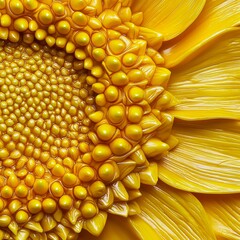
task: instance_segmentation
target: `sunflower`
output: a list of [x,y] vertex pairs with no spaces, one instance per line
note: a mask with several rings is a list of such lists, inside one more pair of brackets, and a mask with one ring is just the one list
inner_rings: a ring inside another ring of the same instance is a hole
[[240,31],[238,27],[240,20],[240,0],[193,0],[179,1],[156,0],[150,1],[134,0],[0,0],[0,239],[15,239],[19,240],[36,239],[46,240],[109,239],[119,240],[178,239],[240,239],[240,196],[239,150],[240,136],[240,93]]

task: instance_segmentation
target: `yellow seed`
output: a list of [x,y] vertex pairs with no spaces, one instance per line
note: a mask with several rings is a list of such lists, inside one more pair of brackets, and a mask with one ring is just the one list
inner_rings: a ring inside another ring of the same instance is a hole
[[139,141],[142,137],[143,134],[142,129],[139,125],[127,125],[127,127],[125,129],[125,133],[128,138],[134,141]]
[[53,167],[52,172],[52,174],[58,177],[62,177],[65,173],[65,171],[64,167],[59,164],[57,164]]
[[117,100],[118,98],[118,89],[114,86],[110,86],[105,90],[104,94],[106,98],[107,101],[109,102],[113,102]]
[[131,146],[130,143],[125,140],[126,139],[121,138],[117,138],[110,143],[110,147],[113,153],[116,155],[120,156],[125,154],[131,150]]
[[117,86],[123,86],[129,83],[127,82],[129,81],[127,76],[124,72],[120,71],[119,72],[112,74],[111,79],[112,83]]
[[94,33],[91,38],[92,42],[95,47],[101,47],[106,44],[106,38],[104,34],[100,32],[96,32],[98,33]]
[[98,78],[102,77],[102,76],[104,72],[102,68],[103,67],[96,65],[98,66],[94,66],[91,70],[91,74],[95,77]]
[[97,134],[100,139],[104,141],[107,141],[111,139],[114,135],[116,131],[116,127],[113,126],[109,124],[104,124],[100,125],[97,129]]
[[20,2],[22,1],[16,0],[11,0],[10,3],[10,5],[9,5],[12,12],[14,14],[19,15],[17,14],[22,14],[24,12],[24,8],[22,3]]
[[58,37],[56,40],[56,46],[60,48],[64,48],[67,43],[67,39],[63,37]]
[[45,30],[41,29],[37,29],[35,33],[35,38],[40,41],[45,39],[47,35],[47,32]]
[[16,222],[21,224],[26,223],[29,217],[27,212],[26,212],[22,210],[21,210],[17,212],[15,218]]
[[53,16],[51,12],[52,11],[46,10],[48,9],[44,9],[40,11],[38,16],[39,20],[42,24],[49,25],[51,24],[53,20]]
[[58,22],[56,27],[58,32],[61,34],[64,34],[65,35],[69,33],[71,28],[69,22],[65,20],[60,21]]
[[88,45],[88,44],[90,40],[89,35],[85,32],[78,32],[75,36],[75,38],[74,38],[76,42],[79,46],[84,46]]
[[128,67],[130,67],[134,65],[137,61],[138,57],[136,54],[130,53],[126,53],[123,57],[123,58],[122,60],[124,65]]
[[115,170],[113,165],[109,163],[104,163],[98,170],[99,177],[103,180],[106,181],[112,181],[114,178],[115,174]]
[[0,158],[3,159],[8,157],[9,155],[9,151],[5,148],[1,149],[0,150]]
[[74,196],[79,199],[82,200],[86,198],[87,196],[87,192],[86,188],[85,188],[82,186],[76,186],[74,189]]
[[63,176],[62,180],[64,184],[65,185],[69,187],[73,187],[77,182],[77,179],[76,175],[75,175],[71,173],[67,173]]
[[107,114],[109,119],[112,123],[119,123],[124,120],[125,115],[125,111],[123,107],[121,106],[115,105],[117,106],[111,106],[108,110]]
[[48,182],[44,179],[36,179],[34,185],[33,184],[33,189],[36,194],[43,195],[47,193],[48,191]]
[[73,42],[68,42],[66,45],[66,52],[69,53],[74,53],[74,52],[76,48],[75,44],[71,43]]
[[52,7],[53,10],[56,15],[60,16],[64,15],[65,11],[64,6],[60,3],[57,2],[53,2]]
[[42,207],[42,205],[40,201],[36,199],[33,199],[29,201],[27,206],[30,213],[35,214],[39,213],[41,211]]
[[107,160],[111,155],[112,154],[110,148],[106,145],[102,144],[98,144],[97,147],[96,145],[92,152],[92,156],[95,161],[99,162]]
[[32,187],[33,186],[35,181],[35,177],[33,175],[29,174],[28,174],[25,179],[25,183],[27,186]]
[[84,182],[88,182],[94,179],[95,175],[95,173],[93,169],[93,168],[86,166],[85,166],[81,168],[79,172],[79,179]]
[[97,209],[92,203],[88,202],[86,203],[84,203],[81,207],[81,212],[83,217],[87,219],[92,218],[97,214]]
[[21,184],[20,185],[19,184],[15,190],[16,197],[17,196],[21,198],[25,198],[28,194],[28,189],[25,185]]
[[1,17],[0,22],[2,27],[9,27],[11,25],[12,21],[11,17],[7,14],[3,14]]
[[130,121],[134,123],[137,123],[141,121],[143,114],[143,109],[139,106],[138,106],[132,105],[134,106],[130,106],[128,112],[128,116],[127,116],[129,120]]
[[59,205],[62,209],[67,210],[68,210],[72,207],[73,203],[73,199],[68,195],[63,195],[59,200]]
[[116,72],[120,70],[121,68],[121,63],[119,59],[117,57],[113,56],[108,56],[105,58],[105,62],[106,66],[110,72]]
[[93,58],[97,61],[100,62],[104,60],[106,56],[105,50],[101,48],[95,48],[92,53]]
[[139,82],[143,80],[144,80],[144,77],[145,79],[143,72],[141,70],[135,69],[133,69],[129,71],[127,75],[130,81],[133,82]]
[[87,2],[86,4],[85,0],[70,0],[70,5],[72,9],[76,11],[81,10],[87,6]]
[[24,18],[19,18],[14,21],[14,26],[15,30],[19,32],[23,32],[27,30],[28,28],[28,21]]
[[96,181],[92,184],[91,185],[89,189],[91,193],[91,194],[94,198],[98,198],[103,196],[106,192],[107,189],[106,188],[105,184],[103,182],[99,181]]
[[84,60],[86,57],[86,53],[81,49],[76,49],[75,52],[75,57],[79,60]]
[[74,12],[72,16],[72,18],[73,22],[77,25],[83,26],[87,25],[88,21],[88,18],[81,12]]
[[24,6],[27,8],[25,9],[31,10],[35,10],[38,6],[38,1],[36,0],[23,0]]
[[91,121],[96,122],[96,123],[101,121],[103,118],[103,112],[99,111],[92,113],[88,116]]
[[119,39],[114,39],[116,40],[111,40],[109,43],[110,50],[116,55],[120,54],[125,50],[126,46],[126,45],[123,41]]
[[1,215],[0,218],[0,227],[7,227],[10,223],[12,220],[10,216],[6,215]]
[[12,188],[8,186],[4,186],[1,190],[1,196],[4,198],[8,199],[12,197],[13,193],[13,189]]
[[53,195],[53,196],[57,197],[61,197],[63,195],[64,191],[63,187],[62,186],[59,182],[55,182],[51,185],[50,189]]
[[45,212],[49,214],[53,213],[54,212],[55,212],[57,205],[55,201],[51,198],[47,198],[43,200],[42,205],[44,212]]
[[129,96],[132,101],[135,102],[139,102],[143,100],[144,98],[144,96],[145,94],[143,89],[138,87],[133,87],[131,88],[130,88],[129,92]]
[[29,30],[33,32],[34,32],[38,29],[38,25],[36,21],[32,20],[29,22]]

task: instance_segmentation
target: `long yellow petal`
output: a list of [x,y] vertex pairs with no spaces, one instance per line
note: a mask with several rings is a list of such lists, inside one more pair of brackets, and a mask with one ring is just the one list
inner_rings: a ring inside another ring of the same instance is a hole
[[239,222],[240,216],[240,196],[239,194],[235,194],[233,195],[218,196],[220,195],[215,196],[211,196],[207,195],[203,198],[203,197],[199,198],[203,205],[206,211],[209,216],[213,226],[215,233],[218,237],[221,237],[226,239],[230,239],[239,240],[240,238],[240,220]]
[[202,193],[240,193],[240,153],[239,149],[240,143],[240,122],[238,121],[217,120],[213,121],[187,122],[180,122],[175,124],[173,130],[173,134],[178,138],[181,143],[159,162],[159,178],[166,183],[177,188],[188,191]]
[[[138,202],[143,212],[140,215],[129,218],[130,222],[142,240],[151,239],[157,240],[160,239],[176,239],[180,240],[191,239],[199,240],[203,239],[206,240],[215,239],[214,235],[210,226],[205,212],[200,202],[190,193],[180,191],[169,187],[161,182],[155,187],[147,187],[142,190],[143,195]],[[158,237],[154,238],[154,234],[151,230],[148,236],[146,235],[145,222],[154,229]]]
[[143,12],[144,19],[143,22],[143,26],[147,27],[163,34],[164,40],[169,40],[179,35],[190,26],[198,16],[203,8],[206,0],[197,0],[199,1],[191,0],[173,0],[175,1],[167,0],[153,0],[149,1],[143,0],[133,0],[132,7],[133,11],[138,11]]
[[183,119],[186,111],[185,119],[190,120],[195,120],[204,119],[205,114],[205,119],[218,118],[233,118],[240,119],[240,55],[240,28],[235,28],[221,36],[215,44],[208,49],[200,56],[184,66],[174,69],[172,73],[172,77],[168,89],[180,102],[174,109],[176,112],[171,112],[175,117]]
[[177,39],[165,47],[162,53],[166,61],[166,66],[169,68],[173,67],[181,63],[185,63],[194,57],[198,54],[205,48],[206,44],[213,39],[217,38],[217,37],[222,31],[224,32],[228,28],[233,26],[237,26],[240,22],[240,0],[208,0],[201,13],[197,19],[189,28],[184,34],[181,38]]

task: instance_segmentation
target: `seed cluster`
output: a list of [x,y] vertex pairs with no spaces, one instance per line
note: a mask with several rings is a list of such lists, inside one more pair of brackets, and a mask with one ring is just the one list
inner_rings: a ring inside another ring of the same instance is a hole
[[139,214],[140,208],[134,200],[141,196],[141,184],[156,185],[158,178],[158,163],[163,155],[178,143],[171,133],[173,118],[163,111],[177,103],[174,97],[165,90],[171,72],[161,66],[164,60],[158,52],[162,42],[162,35],[141,26],[143,13],[132,13],[128,1],[106,1],[68,0],[59,2],[28,0],[1,0],[0,5],[0,37],[3,41],[0,45],[0,199],[0,238],[9,239],[76,239],[83,228],[97,236],[101,233],[105,225],[108,213],[124,216]]

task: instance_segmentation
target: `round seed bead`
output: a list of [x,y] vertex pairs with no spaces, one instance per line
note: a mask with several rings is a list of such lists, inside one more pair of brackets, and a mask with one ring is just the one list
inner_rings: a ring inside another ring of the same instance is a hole
[[99,177],[104,181],[112,181],[114,178],[115,174],[115,170],[112,164],[108,163],[106,163],[102,165],[101,166],[98,170]]
[[134,141],[139,141],[142,137],[143,134],[142,129],[139,125],[128,125],[125,129],[125,133],[128,138]]
[[72,207],[73,203],[73,199],[68,195],[63,195],[59,200],[59,205],[62,209],[67,210],[68,210]]
[[85,32],[78,32],[75,36],[75,38],[74,38],[76,42],[79,46],[84,46],[88,45],[88,44],[90,40],[89,35]]
[[130,53],[128,53],[124,55],[122,61],[125,66],[130,67],[134,65],[137,61],[138,58],[136,54]]
[[64,15],[65,11],[64,7],[61,3],[55,2],[52,4],[52,8],[54,12],[57,16],[61,16]]
[[48,191],[48,182],[44,179],[36,179],[34,185],[33,184],[33,189],[36,194],[43,195],[47,193]]
[[29,217],[28,213],[22,210],[21,210],[17,212],[15,218],[16,222],[20,224],[26,223]]
[[114,40],[111,40],[109,43],[110,50],[116,55],[120,54],[125,50],[126,46],[126,45],[122,40],[118,39]]
[[101,47],[106,44],[106,38],[104,34],[100,32],[96,32],[98,33],[94,33],[91,38],[92,42],[95,47]]
[[44,9],[40,11],[38,17],[40,22],[45,25],[49,25],[51,24],[53,20],[53,16],[51,12],[52,11],[46,10],[48,9]]
[[72,9],[76,11],[81,10],[87,6],[86,2],[84,1],[86,0],[70,0],[70,5]]
[[96,182],[92,183],[89,189],[91,194],[94,198],[99,198],[103,196],[106,192],[106,187],[104,183],[100,181],[94,181]]
[[108,110],[107,115],[109,119],[111,122],[117,124],[115,123],[119,123],[124,120],[125,115],[125,111],[123,107],[121,106],[115,105],[117,106],[111,106]]
[[114,86],[110,86],[105,90],[104,94],[106,98],[107,101],[109,102],[113,102],[117,100],[118,98],[118,89]]
[[139,106],[132,105],[134,106],[130,106],[128,112],[128,116],[127,116],[130,122],[137,123],[139,123],[141,121],[143,114],[143,109]]
[[7,14],[3,14],[1,17],[0,22],[2,27],[9,27],[11,25],[12,21],[11,17]]
[[84,182],[88,182],[94,179],[95,175],[95,173],[93,169],[93,168],[86,166],[84,167],[82,167],[79,172],[79,179]]
[[22,1],[16,0],[11,0],[9,5],[12,12],[14,14],[18,15],[23,13],[24,12],[24,8],[22,3],[20,2]]
[[17,199],[12,201],[11,201],[9,205],[8,206],[9,211],[13,214],[16,212],[22,207],[22,203],[18,200]]
[[78,199],[82,200],[86,198],[87,196],[87,192],[86,188],[85,188],[82,186],[76,186],[74,189],[74,196]]
[[54,212],[55,212],[57,206],[56,202],[52,199],[51,198],[47,198],[42,202],[42,206],[44,211],[45,212],[49,214],[53,213]]
[[72,16],[72,18],[73,22],[77,25],[83,26],[87,25],[88,21],[88,19],[85,14],[84,14],[81,12],[74,12]]
[[89,202],[85,202],[87,203],[83,203],[83,205],[81,207],[81,212],[84,218],[89,219],[94,217],[97,213],[97,209],[94,204],[93,204]]
[[64,190],[62,186],[59,182],[55,182],[51,185],[50,189],[54,197],[60,197],[64,194]]
[[129,91],[129,95],[130,99],[134,102],[139,102],[143,100],[144,98],[144,90],[138,87],[132,87]]
[[38,200],[34,199],[29,201],[27,207],[28,205],[28,209],[30,213],[35,214],[39,213],[42,209],[42,203]]
[[105,59],[106,55],[105,50],[101,48],[95,48],[92,53],[93,58],[97,61],[100,62],[101,62]]
[[27,8],[25,9],[31,10],[35,10],[38,6],[38,1],[36,0],[23,0],[24,6]]
[[13,193],[13,189],[12,188],[8,186],[4,186],[1,190],[1,197],[8,199],[12,197]]
[[61,34],[65,35],[69,33],[71,28],[69,23],[70,22],[63,20],[59,22],[58,22],[56,27],[58,32]]
[[110,143],[110,147],[112,151],[115,155],[120,156],[125,154],[131,150],[131,146],[130,143],[125,140],[126,139],[121,138],[117,138]]
[[116,57],[112,56],[107,56],[105,59],[105,63],[108,70],[112,72],[116,72],[120,70],[121,68],[121,64],[120,60]]
[[67,173],[63,176],[62,180],[64,184],[65,185],[69,187],[73,187],[77,182],[77,178],[76,175],[75,175],[71,173]]
[[28,21],[24,18],[19,18],[14,21],[14,26],[15,30],[19,32],[23,32],[27,30],[28,28]]
[[28,189],[25,185],[21,184],[20,185],[19,184],[15,190],[16,197],[17,196],[21,198],[25,198],[28,194]]
[[143,80],[144,80],[144,77],[145,79],[143,72],[141,70],[135,69],[133,69],[129,71],[127,75],[130,81],[133,82],[139,82]]
[[92,154],[93,159],[98,162],[104,161],[108,159],[111,155],[112,154],[110,149],[107,145],[101,144],[98,145],[93,149]]
[[100,125],[97,129],[97,134],[101,140],[106,141],[110,140],[114,135],[116,130],[116,129],[117,128],[109,124],[104,124]]
[[127,82],[129,81],[127,76],[124,72],[120,71],[120,72],[115,73],[111,76],[111,80],[114,85],[119,86],[124,86],[129,83]]

